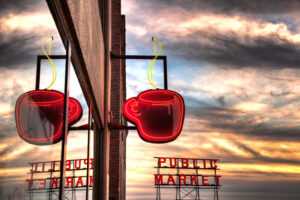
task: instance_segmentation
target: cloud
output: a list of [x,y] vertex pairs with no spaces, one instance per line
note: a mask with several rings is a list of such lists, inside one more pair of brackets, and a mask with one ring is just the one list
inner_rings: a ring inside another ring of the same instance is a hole
[[[0,18],[1,25],[0,30],[0,68],[7,68],[11,69],[23,67],[24,68],[32,67],[32,64],[36,63],[36,56],[42,53],[41,47],[44,39],[49,35],[53,35],[55,39],[52,48],[52,52],[61,52],[61,47],[54,43],[60,43],[60,37],[59,37],[53,20],[49,14],[42,13],[39,11],[35,13],[25,13],[11,14],[4,16]],[[46,43],[45,48],[47,49],[49,43]]]
[[[223,179],[220,195],[223,199],[295,199],[299,198],[297,187],[289,186],[299,180],[299,152],[298,147],[300,142],[299,131],[299,99],[300,89],[298,85],[300,61],[298,57],[300,40],[298,19],[299,1],[260,1],[256,0],[226,1],[192,1],[168,0],[164,1],[152,0],[146,1],[124,0],[122,5],[126,14],[127,32],[127,54],[154,54],[151,39],[153,35],[161,40],[163,47],[162,55],[168,55],[169,88],[183,95],[186,106],[186,116],[182,133],[175,142],[162,146],[156,146],[142,143],[135,133],[130,132],[127,141],[127,173],[137,178],[127,180],[130,193],[126,195],[128,199],[144,199],[143,195],[138,192],[142,189],[148,193],[149,188],[139,186],[145,183],[153,184],[153,177],[148,176],[153,173],[147,167],[155,165],[155,161],[148,158],[155,156],[178,156],[210,158],[216,157],[220,159],[221,174]],[[146,83],[132,76],[140,77],[143,73],[135,69],[130,71],[128,93],[135,94],[146,88]],[[135,165],[144,160],[142,167]]]
[[[162,2],[150,1],[142,5],[150,8],[142,11],[131,7],[131,12],[135,12],[135,17],[128,16],[129,26],[127,27],[128,39],[135,41],[136,47],[140,52],[145,52],[145,46],[151,47],[145,38],[155,35],[162,41],[164,54],[168,54],[169,58],[197,63],[199,68],[205,65],[212,64],[219,67],[240,68],[250,67],[259,69],[296,68],[300,68],[299,49],[300,35],[292,30],[300,27],[297,23],[293,29],[289,24],[284,21],[269,21],[265,17],[255,18],[240,14],[227,15],[223,13],[214,12],[208,13],[193,9],[188,9],[180,4],[190,4],[186,2],[182,3],[174,1],[166,7],[162,6],[158,6]],[[283,4],[276,0],[275,7],[279,8]],[[249,1],[244,1],[240,4],[255,4]],[[237,2],[228,1],[228,5],[233,2],[233,8]],[[193,1],[192,5],[201,1]],[[224,0],[219,4],[227,4]],[[293,5],[294,0],[289,6]],[[211,1],[217,4],[217,1]],[[156,21],[152,16],[155,16]],[[200,3],[201,5],[206,3]]]
[[2,0],[0,3],[0,17],[6,15],[10,13],[32,12],[34,11],[41,10],[45,10],[45,8],[47,8],[46,4],[44,1],[34,0],[25,0],[27,1],[21,0]]
[[[202,2],[198,4],[200,9],[200,6],[205,5],[203,9],[208,9],[212,11],[213,12],[231,13],[233,12],[250,13],[257,14],[255,13],[268,14],[286,14],[286,13],[299,11],[300,2],[296,0],[290,0],[287,2],[279,0],[266,0],[262,1],[258,0],[237,0],[223,1],[214,0],[210,1],[202,1]],[[197,5],[197,1],[193,6]],[[199,4],[204,3],[201,5]]]
[[[175,56],[181,57],[183,59],[203,63],[209,63],[219,67],[240,68],[246,68],[248,67],[262,69],[272,69],[295,68],[300,68],[300,58],[297,56],[299,52],[299,47],[287,41],[282,40],[278,38],[257,37],[250,39],[253,40],[246,43],[242,42],[237,38],[244,37],[235,34],[227,35],[217,35],[205,36],[208,42],[213,44],[204,44],[203,42],[195,40],[190,40],[183,42],[187,38],[192,38],[192,36],[186,36],[179,42],[168,43],[165,47],[169,50],[176,49]],[[192,35],[201,38],[202,33]]]
[[[230,1],[222,0],[223,1],[217,0],[213,0],[207,1],[201,0],[197,1],[193,0],[188,0],[184,1],[178,0],[167,0],[163,1],[155,0],[150,0],[148,1],[144,1],[140,3],[140,7],[145,7],[150,8],[154,10],[160,10],[167,9],[171,7],[178,7],[182,8],[186,10],[195,11],[195,10],[203,12],[210,12],[218,14],[246,13],[255,14],[286,14],[291,12],[295,12],[299,11],[300,2],[297,0],[282,1],[280,0],[266,0],[262,1],[258,0],[228,0]],[[132,2],[139,3],[139,1],[130,1]]]
[[[194,118],[198,119],[213,131],[218,131],[222,133],[233,133],[239,135],[243,135],[248,137],[259,138],[266,141],[271,140],[294,141],[300,141],[300,137],[299,134],[300,128],[296,126],[286,125],[286,126],[278,124],[278,126],[272,123],[271,119],[264,119],[267,121],[258,121],[256,114],[244,113],[234,109],[223,108],[219,107],[200,108],[194,107],[187,107],[187,113]],[[196,131],[197,133],[197,128],[195,127],[192,131]]]

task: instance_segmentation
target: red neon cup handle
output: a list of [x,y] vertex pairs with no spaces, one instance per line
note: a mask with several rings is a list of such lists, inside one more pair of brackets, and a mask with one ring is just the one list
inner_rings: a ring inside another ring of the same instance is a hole
[[131,105],[131,109],[134,115],[135,113],[137,117],[140,113],[139,106],[137,101],[136,101]]
[[132,98],[128,99],[124,104],[123,109],[124,116],[125,115],[130,121],[137,122],[139,117],[141,114],[138,101],[137,102],[136,98]]
[[128,106],[129,106],[130,113],[136,117],[138,117],[140,114],[139,104],[138,101],[137,102],[135,98],[131,101],[130,101]]

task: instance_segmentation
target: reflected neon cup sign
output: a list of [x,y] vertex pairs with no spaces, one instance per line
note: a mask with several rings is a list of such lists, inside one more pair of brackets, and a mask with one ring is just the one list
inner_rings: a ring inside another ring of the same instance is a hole
[[[64,94],[58,91],[54,90],[33,90],[35,91],[30,91],[23,94],[17,100],[15,112],[17,129],[20,136],[23,140],[32,144],[36,144],[40,145],[51,144],[59,142],[62,138],[63,122],[64,98]],[[79,102],[75,99],[70,97],[69,100],[68,124],[71,125],[79,121],[82,116],[82,108]]]
[[148,90],[141,93],[136,97],[131,98],[126,101],[123,106],[123,112],[126,118],[130,121],[136,124],[137,128],[139,134],[142,139],[148,142],[156,143],[160,143],[169,142],[174,140],[180,135],[182,128],[184,119],[185,111],[185,107],[183,98],[177,93],[173,91],[169,90],[155,89],[157,90]]

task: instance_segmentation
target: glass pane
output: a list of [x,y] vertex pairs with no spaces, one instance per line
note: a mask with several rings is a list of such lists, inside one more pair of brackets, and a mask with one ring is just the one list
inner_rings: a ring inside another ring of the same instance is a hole
[[[43,55],[42,46],[44,39],[50,35],[54,36],[51,53],[57,55],[65,55],[65,51],[53,20],[45,1],[41,1],[29,5],[25,1],[17,5],[12,2],[5,4],[5,10],[1,12],[0,45],[7,51],[1,52],[0,67],[0,174],[0,199],[6,200],[33,199],[56,199],[58,194],[60,171],[61,145],[65,68],[65,60],[53,60],[57,73],[56,81],[49,90],[45,90],[52,81],[53,73],[50,63],[47,59],[42,59],[41,64],[40,90],[35,91],[37,55]],[[69,198],[75,195],[77,199],[85,199],[85,194],[87,159],[87,130],[81,131],[70,131],[68,137],[67,153],[66,190],[65,196]],[[70,78],[69,125],[73,127],[88,124],[88,108],[74,70],[71,65]],[[93,141],[93,131],[91,131],[90,148],[90,166],[92,169]],[[48,53],[50,40],[45,43],[45,49]],[[91,168],[89,176],[94,176]],[[92,196],[92,190],[90,190],[89,200]],[[82,118],[80,111],[82,106]]]

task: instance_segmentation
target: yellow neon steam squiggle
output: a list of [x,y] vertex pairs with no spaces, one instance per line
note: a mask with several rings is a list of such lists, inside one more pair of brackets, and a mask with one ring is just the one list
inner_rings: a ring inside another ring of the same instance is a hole
[[[56,67],[55,66],[52,60],[49,56],[52,56],[51,55],[51,49],[52,43],[54,39],[53,36],[50,36],[46,38],[43,43],[42,48],[43,51],[46,56],[50,62],[52,70],[52,80],[49,86],[46,88],[47,90],[50,89],[50,88],[54,83],[56,79],[57,75]],[[46,52],[44,48],[44,46],[46,42],[50,37],[51,39],[51,41],[49,47],[49,55]]]
[[[155,63],[155,61],[161,52],[162,47],[161,43],[157,38],[153,36],[152,39],[152,40],[154,47],[154,53],[155,57],[150,64],[150,65],[148,69],[148,79],[151,85],[156,89],[158,88],[155,85],[152,77],[154,65]],[[155,40],[159,43],[160,47],[159,51],[156,55],[156,45]]]

